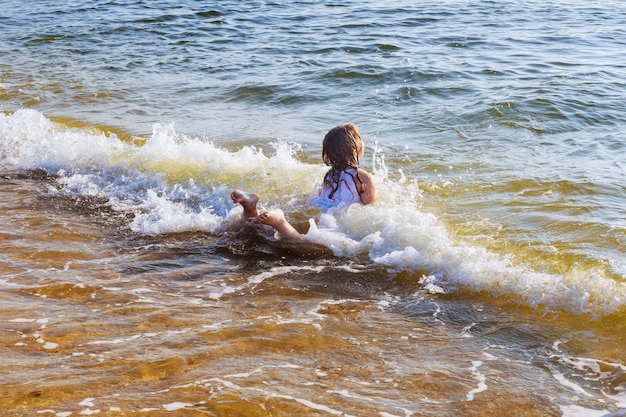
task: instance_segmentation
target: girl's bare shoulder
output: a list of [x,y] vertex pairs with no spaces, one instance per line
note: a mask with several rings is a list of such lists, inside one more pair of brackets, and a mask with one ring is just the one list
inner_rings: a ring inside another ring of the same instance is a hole
[[360,168],[358,170],[358,175],[365,181],[369,181],[367,182],[373,183],[373,175],[366,171]]
[[374,180],[372,175],[368,172],[359,168],[359,178],[361,178],[363,189],[361,195],[361,200],[363,204],[373,204],[376,200],[376,188],[374,184]]

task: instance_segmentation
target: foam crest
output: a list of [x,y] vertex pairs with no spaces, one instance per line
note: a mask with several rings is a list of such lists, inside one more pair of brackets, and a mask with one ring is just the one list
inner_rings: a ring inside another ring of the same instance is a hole
[[213,142],[183,135],[176,132],[173,124],[156,124],[150,137],[143,146],[137,148],[132,160],[145,171],[165,172],[175,179],[187,177],[194,177],[202,173],[220,176],[227,176],[236,173],[244,175],[261,170],[267,163],[268,159],[261,150],[247,145],[235,153],[215,146]]
[[91,135],[79,130],[70,130],[64,131],[55,129],[52,123],[40,113],[33,110],[22,109],[9,116],[0,114],[0,139],[3,151],[0,155],[0,166],[4,169],[38,169],[42,168],[52,173],[60,169],[70,169],[91,168],[95,166],[107,165],[113,160],[115,155],[124,150],[126,145],[113,136],[108,139],[104,134],[96,135]]
[[212,207],[202,207],[199,212],[195,212],[182,202],[177,202],[169,200],[166,196],[157,194],[154,190],[148,190],[144,202],[137,206],[138,211],[130,225],[131,230],[144,234],[156,235],[160,234],[181,232],[193,230],[215,233],[221,225],[223,219],[214,213]]
[[[298,145],[277,142],[273,145],[274,155],[266,156],[261,149],[251,146],[244,146],[239,150],[231,151],[215,146],[212,142],[179,134],[170,123],[154,125],[152,134],[142,146],[126,143],[113,135],[93,134],[77,129],[66,130],[53,124],[40,113],[32,110],[20,110],[11,115],[0,114],[0,138],[2,145],[0,168],[29,170],[42,169],[57,177],[60,190],[51,188],[50,193],[103,198],[114,210],[134,213],[134,218],[128,226],[137,233],[153,235],[167,233],[190,231],[218,232],[223,221],[234,208],[229,198],[231,189],[255,187],[255,191],[266,195],[275,188],[286,193],[288,184],[282,179],[286,168],[294,177],[307,178],[311,167],[297,161],[293,154],[299,150]],[[305,180],[296,182],[311,190],[312,185]]]
[[371,262],[386,267],[390,273],[408,272],[414,274],[431,292],[450,293],[462,289],[477,291],[488,291],[494,295],[514,295],[532,307],[570,311],[577,314],[588,313],[599,315],[611,314],[624,308],[626,301],[626,288],[600,271],[585,270],[573,271],[558,275],[535,270],[527,265],[516,263],[512,256],[491,252],[483,247],[463,243],[452,237],[436,216],[421,212],[409,202],[402,205],[384,205],[362,206],[354,205],[331,214],[320,215],[317,223],[310,221],[311,228],[306,235],[311,241],[329,247],[335,255],[348,257],[367,256]]

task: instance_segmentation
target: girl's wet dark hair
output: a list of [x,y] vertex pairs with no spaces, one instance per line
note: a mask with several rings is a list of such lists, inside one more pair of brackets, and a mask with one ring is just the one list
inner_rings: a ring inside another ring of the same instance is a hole
[[322,158],[325,164],[332,167],[324,176],[324,184],[332,190],[329,197],[332,198],[338,188],[342,172],[350,168],[357,168],[355,182],[360,195],[362,191],[362,181],[359,177],[358,172],[359,155],[363,145],[360,134],[357,129],[356,125],[348,123],[337,126],[331,129],[325,136],[323,141]]

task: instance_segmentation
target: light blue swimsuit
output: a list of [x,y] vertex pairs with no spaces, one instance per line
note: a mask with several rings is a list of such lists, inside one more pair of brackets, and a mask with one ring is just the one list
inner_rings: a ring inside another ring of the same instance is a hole
[[326,210],[336,207],[341,207],[349,205],[353,203],[360,203],[361,199],[355,182],[357,170],[354,168],[350,168],[342,172],[340,176],[339,186],[331,198],[330,195],[333,189],[323,184],[320,194],[314,201],[314,205],[321,209]]

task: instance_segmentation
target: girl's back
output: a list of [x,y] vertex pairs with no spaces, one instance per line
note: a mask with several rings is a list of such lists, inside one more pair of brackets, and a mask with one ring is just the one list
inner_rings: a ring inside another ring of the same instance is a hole
[[[359,203],[362,201],[360,195],[359,187],[360,181],[357,177],[357,168],[350,168],[340,172],[336,183],[324,181],[319,197],[314,202],[315,206],[325,210],[335,207],[345,206],[354,203]],[[330,172],[326,175],[329,176]]]

